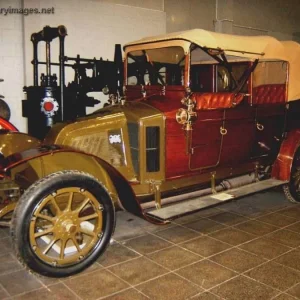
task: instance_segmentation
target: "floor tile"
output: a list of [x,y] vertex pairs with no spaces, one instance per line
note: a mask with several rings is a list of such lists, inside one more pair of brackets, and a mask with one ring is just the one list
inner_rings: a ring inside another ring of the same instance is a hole
[[157,252],[148,255],[149,258],[157,263],[170,270],[172,270],[180,268],[189,264],[193,263],[202,259],[199,255],[194,254],[188,251],[181,248],[174,246],[176,247],[167,248]]
[[9,276],[3,275],[0,276],[0,283],[11,296],[15,296],[15,295],[27,292],[42,287],[42,284],[31,274],[24,270],[20,270],[12,273],[11,272]]
[[9,229],[5,228],[2,228],[1,226],[0,231],[0,239],[9,237]]
[[141,283],[145,281],[164,274],[168,272],[166,269],[158,265],[150,260],[145,258],[146,257],[142,257],[133,260],[110,267],[109,270],[130,284],[135,285]]
[[202,218],[216,214],[220,212],[221,211],[217,208],[207,208],[197,212],[177,219],[172,222],[179,224],[183,224],[201,219]]
[[0,299],[5,299],[3,298],[9,297],[9,295],[0,285]]
[[10,254],[7,253],[7,254],[0,255],[0,275],[7,273],[15,272],[15,271],[23,269],[22,265],[18,262],[16,258]]
[[219,300],[221,299],[217,296],[216,296],[209,292],[203,292],[205,293],[201,293],[201,294],[196,296],[190,299],[193,300]]
[[295,205],[293,206],[276,212],[279,214],[280,214],[294,218],[298,219],[299,221],[300,219],[300,207],[299,205]]
[[279,295],[272,299],[275,300],[295,300],[295,298],[285,293],[283,293]]
[[287,253],[275,259],[274,261],[289,267],[297,270],[300,271],[300,250],[294,250],[292,251]]
[[173,243],[180,243],[191,239],[199,236],[201,234],[187,228],[179,226],[177,226],[161,231],[155,233],[155,235],[157,235],[162,238],[167,240]]
[[233,300],[255,300],[259,299],[266,300],[271,299],[277,295],[279,291],[276,291],[270,287],[264,285],[260,283],[250,279],[243,276],[239,276],[212,289],[213,293],[218,295],[223,298]]
[[166,241],[160,238],[150,234],[149,234],[124,242],[124,245],[142,254],[146,254],[163,249],[172,245]]
[[73,300],[79,300],[81,299],[77,296],[71,291],[63,284],[60,283],[44,288],[26,293],[19,296],[14,297],[13,299],[24,300],[50,300],[54,299]]
[[300,244],[300,234],[290,231],[282,229],[282,230],[277,231],[267,235],[268,239],[275,241],[275,242],[283,244],[290,247],[298,247]]
[[223,225],[208,219],[204,218],[203,219],[185,224],[184,225],[184,226],[192,229],[205,234],[213,232],[221,229],[226,227]]
[[267,238],[262,237],[262,238],[257,239],[244,244],[239,246],[239,248],[246,250],[246,251],[251,252],[257,255],[267,259],[272,259],[285,253],[286,252],[291,250],[291,248],[277,243]]
[[139,256],[139,254],[117,243],[116,243],[112,245],[108,247],[108,248],[105,252],[98,260],[98,261],[101,265],[105,267],[113,265],[122,262],[135,258]]
[[300,299],[300,283],[291,288],[287,291],[286,292],[286,293],[291,295]]
[[230,227],[213,233],[208,236],[210,236],[224,242],[235,246],[246,242],[253,239],[257,238],[257,236]]
[[295,270],[291,270],[291,269],[282,265],[273,262],[269,262],[253,269],[245,274],[246,275],[256,280],[266,284],[276,289],[284,291],[289,288],[300,282],[300,272]]
[[11,238],[9,237],[5,237],[0,240],[1,250],[1,254],[13,253],[13,250],[11,242]]
[[300,233],[300,222],[296,222],[298,223],[295,223],[285,228],[286,230],[290,230],[295,232]]
[[265,260],[261,258],[238,249],[231,249],[216,255],[211,258],[211,260],[216,262],[222,265],[238,272],[243,272],[261,264],[261,263],[265,262]]
[[[64,277],[60,278],[60,281],[64,281],[62,282],[69,280],[70,278],[74,278],[80,277],[87,274],[95,272],[95,271],[103,269],[103,268],[99,263],[95,262],[93,264],[83,271],[76,274],[71,277]],[[46,285],[47,283],[47,278],[46,280],[44,276],[44,280],[42,281],[46,281]],[[48,278],[48,279],[52,280],[54,278]]]
[[176,273],[185,278],[206,289],[210,288],[216,285],[237,275],[236,273],[208,260],[204,260],[189,266],[176,271]]
[[150,231],[154,231],[159,229],[163,229],[163,226],[152,224],[143,219],[133,215],[127,212],[121,211],[116,213],[116,228],[114,233],[113,238],[114,239],[118,241],[123,241],[129,239],[146,234]]
[[219,213],[209,217],[208,218],[214,221],[224,224],[228,225],[232,225],[240,223],[248,220],[248,219],[242,216],[228,212],[221,212]]
[[115,293],[127,288],[129,285],[125,283],[120,279],[115,276],[106,270],[102,269],[94,272],[66,280],[64,283],[81,298],[85,300],[93,300],[102,297],[107,296],[113,293]]
[[151,299],[168,300],[172,299],[173,300],[180,300],[186,299],[195,295],[199,293],[202,289],[196,286],[175,274],[166,274],[166,275],[137,286],[136,288],[145,294]]
[[149,299],[149,298],[145,296],[136,290],[134,289],[129,289],[124,291],[108,297],[104,299],[107,300],[145,300]]
[[254,220],[250,220],[252,221],[247,221],[247,222],[236,225],[235,228],[239,229],[252,234],[261,236],[269,233],[274,231],[278,229],[278,228],[272,225],[267,224]]
[[197,239],[180,244],[180,246],[193,252],[199,254],[204,257],[207,257],[225,250],[231,247],[231,246],[220,241],[219,241],[207,236],[204,236]]
[[279,227],[284,227],[292,224],[298,221],[297,220],[297,219],[277,213],[271,213],[258,218],[256,219],[259,221],[273,225]]

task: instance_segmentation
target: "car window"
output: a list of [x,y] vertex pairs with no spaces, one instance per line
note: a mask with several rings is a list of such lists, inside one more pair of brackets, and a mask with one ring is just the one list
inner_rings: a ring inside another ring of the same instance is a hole
[[153,49],[147,49],[129,52],[127,58],[127,85],[183,85],[183,81],[185,60],[185,56],[183,48],[175,46],[173,47],[169,47]]

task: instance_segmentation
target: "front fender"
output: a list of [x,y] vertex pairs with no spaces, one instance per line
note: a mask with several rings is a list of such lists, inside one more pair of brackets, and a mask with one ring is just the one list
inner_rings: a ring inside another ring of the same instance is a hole
[[32,148],[37,147],[41,144],[39,140],[24,133],[18,132],[7,131],[3,131],[1,132],[0,133],[0,142],[1,152],[4,157],[6,157],[14,153],[18,153]]
[[[95,177],[100,182],[101,182],[108,191],[117,209],[125,209],[134,214],[141,216],[142,214],[141,209],[136,200],[135,195],[128,181],[116,170],[106,162],[94,156],[88,154],[54,146],[44,147],[33,149],[15,154],[8,158],[4,169],[5,175],[8,176],[18,184],[21,188],[25,189],[38,180],[52,173],[64,170],[76,170],[88,173]],[[42,149],[50,149],[47,151]]]
[[272,169],[272,177],[280,180],[289,181],[290,179],[292,165],[294,156],[297,150],[300,146],[300,129],[295,129],[297,130],[293,130],[288,133],[286,138],[282,143],[279,153],[275,162]]

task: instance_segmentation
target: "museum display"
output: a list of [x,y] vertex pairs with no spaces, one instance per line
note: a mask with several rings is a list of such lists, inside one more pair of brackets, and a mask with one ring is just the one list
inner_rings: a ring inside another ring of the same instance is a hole
[[[117,93],[122,94],[123,78],[123,69],[121,47],[120,43],[115,45],[115,50],[114,61],[92,58],[94,59],[82,58],[79,54],[75,57],[69,57],[65,55],[65,39],[67,35],[67,30],[65,26],[61,25],[57,27],[46,26],[40,31],[31,35],[31,40],[33,47],[33,86],[24,87],[24,91],[27,95],[27,99],[22,101],[22,105],[23,117],[28,118],[28,134],[39,139],[43,139],[53,124],[70,120],[74,120],[78,117],[86,116],[86,107],[92,107],[101,102],[88,94],[91,92],[102,92],[105,94],[113,94]],[[58,38],[59,40],[59,51],[58,62],[54,62],[51,53],[51,43]],[[74,80],[66,84],[65,74],[66,68],[72,68],[74,71]],[[40,42],[45,45],[45,61],[39,60],[39,54],[41,47]],[[40,73],[39,66],[45,66],[46,73]],[[53,67],[58,67],[59,75],[53,73]],[[91,70],[91,76],[86,75],[88,70]],[[39,73],[40,75],[40,85],[39,82]],[[74,64],[70,63],[74,60]]]
[[300,73],[300,45],[295,42],[281,42],[269,36],[249,37],[229,35],[195,29],[135,41],[124,46],[124,80],[123,93],[111,93],[111,104],[87,116],[54,124],[43,140],[18,132],[2,131],[0,136],[1,152],[1,173],[0,226],[10,226],[12,241],[16,255],[21,263],[34,272],[51,277],[63,277],[78,273],[94,263],[106,249],[112,237],[116,220],[116,211],[124,210],[156,224],[165,224],[174,219],[210,206],[274,187],[282,186],[289,201],[300,202]]

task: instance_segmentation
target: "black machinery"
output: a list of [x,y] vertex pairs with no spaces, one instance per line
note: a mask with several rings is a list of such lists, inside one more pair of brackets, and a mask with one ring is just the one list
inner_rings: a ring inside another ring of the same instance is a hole
[[[92,92],[102,92],[105,94],[110,94],[110,98],[116,99],[115,95],[122,96],[123,76],[123,70],[121,44],[115,44],[115,52],[114,61],[106,61],[101,58],[99,60],[82,58],[78,54],[76,58],[64,56],[64,42],[67,34],[67,30],[65,26],[61,25],[57,27],[44,27],[42,31],[31,34],[31,40],[33,44],[33,86],[23,87],[27,95],[27,100],[22,101],[23,116],[28,118],[28,133],[36,138],[43,139],[52,125],[58,122],[65,121],[71,121],[86,115],[86,107],[92,107],[100,102],[100,101],[88,96],[87,93]],[[59,38],[59,63],[55,63],[51,62],[51,49],[50,44],[55,38]],[[46,44],[46,61],[43,62],[38,60],[38,43],[42,41]],[[74,80],[66,86],[65,83],[65,67],[73,68],[75,73]],[[40,85],[38,81],[39,75],[39,65],[46,65],[46,74],[41,73]],[[56,74],[51,72],[51,66],[59,66],[59,82]],[[87,76],[87,70],[92,70],[92,76]],[[75,64],[66,63],[73,60]]]

